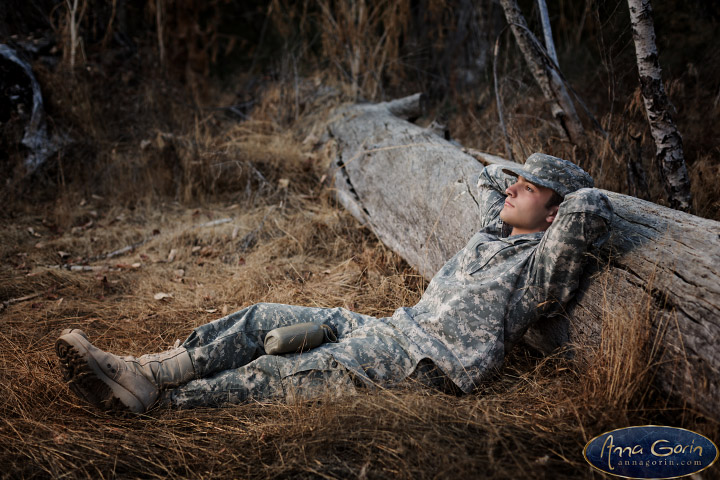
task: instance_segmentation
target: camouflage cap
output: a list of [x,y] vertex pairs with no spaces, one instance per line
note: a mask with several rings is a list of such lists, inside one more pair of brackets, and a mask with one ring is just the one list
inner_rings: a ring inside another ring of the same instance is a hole
[[527,160],[524,165],[503,168],[503,172],[515,176],[521,176],[533,184],[552,189],[563,197],[581,188],[594,187],[594,182],[591,176],[581,168],[569,161],[541,153],[533,153]]

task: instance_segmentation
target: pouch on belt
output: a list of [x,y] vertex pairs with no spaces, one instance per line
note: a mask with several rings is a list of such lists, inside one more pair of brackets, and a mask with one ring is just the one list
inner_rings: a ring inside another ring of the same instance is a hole
[[294,353],[306,351],[316,347],[327,341],[332,342],[336,342],[337,338],[331,328],[327,325],[308,322],[277,328],[272,330],[265,336],[264,347],[266,354],[275,355],[286,353]]

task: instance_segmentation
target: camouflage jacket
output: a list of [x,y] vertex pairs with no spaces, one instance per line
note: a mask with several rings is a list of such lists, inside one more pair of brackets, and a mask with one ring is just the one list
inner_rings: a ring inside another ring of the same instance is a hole
[[470,392],[495,368],[501,365],[508,348],[518,341],[530,325],[541,316],[557,314],[577,289],[582,271],[584,257],[592,246],[600,244],[607,236],[612,215],[611,205],[607,197],[596,189],[581,189],[566,196],[551,227],[546,232],[507,236],[499,216],[505,197],[504,190],[517,179],[502,172],[500,166],[492,165],[484,169],[478,181],[481,227],[464,248],[451,258],[432,279],[419,303],[413,307],[399,309],[385,321],[393,325],[407,337],[406,349],[415,363],[429,358],[465,392]]

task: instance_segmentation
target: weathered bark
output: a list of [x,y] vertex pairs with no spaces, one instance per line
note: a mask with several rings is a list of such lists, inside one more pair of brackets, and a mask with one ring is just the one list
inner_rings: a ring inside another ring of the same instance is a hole
[[[60,142],[58,138],[51,138],[48,134],[41,90],[29,64],[19,58],[16,51],[4,44],[0,44],[0,70],[4,71],[4,76],[0,80],[0,95],[8,95],[0,103],[10,108],[17,115],[26,122],[25,131],[21,142],[30,152],[24,162],[28,173],[32,173],[45,162],[48,157],[57,152]],[[29,117],[25,110],[30,107]],[[24,109],[20,108],[19,104],[25,104]]]
[[501,4],[505,13],[506,18],[526,62],[533,76],[540,87],[545,97],[551,104],[552,114],[561,125],[572,143],[579,145],[584,144],[584,131],[571,97],[559,73],[554,66],[543,53],[538,46],[538,41],[528,28],[524,17],[515,0],[500,0]]
[[548,9],[545,0],[538,0],[537,2],[540,13],[544,39],[545,43],[545,48],[549,56],[557,66],[559,66],[559,62],[554,43],[552,35],[552,31],[550,23]]
[[651,131],[657,150],[656,159],[661,176],[672,207],[685,211],[691,211],[691,202],[690,183],[683,152],[682,139],[673,121],[668,100],[663,86],[658,51],[656,45],[650,0],[628,0],[631,24],[636,53],[642,95]]
[[[574,303],[569,306],[564,317],[541,322],[526,334],[526,342],[545,353],[568,341],[584,345],[598,344],[604,316],[608,308],[633,308],[642,297],[651,301],[653,330],[664,333],[660,340],[666,351],[657,374],[661,386],[709,414],[720,418],[720,405],[716,400],[720,392],[720,223],[704,219],[613,192],[606,192],[615,210],[612,236],[601,252],[601,263],[608,266],[606,274],[584,280]],[[336,149],[333,166],[338,198],[358,219],[372,229],[380,239],[428,279],[456,252],[462,248],[478,227],[479,219],[475,188],[476,177],[484,167],[478,160],[435,134],[394,116],[389,109],[415,117],[419,111],[418,95],[399,102],[345,107],[334,112],[328,128]],[[475,153],[484,163],[501,163],[507,160],[490,155]]]

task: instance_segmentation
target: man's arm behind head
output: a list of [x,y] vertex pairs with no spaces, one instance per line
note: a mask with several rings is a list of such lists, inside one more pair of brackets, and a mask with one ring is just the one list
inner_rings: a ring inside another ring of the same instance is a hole
[[533,294],[537,297],[543,315],[551,314],[564,305],[575,293],[579,283],[587,253],[592,249],[600,246],[608,238],[613,214],[612,207],[606,195],[593,188],[583,188],[567,195],[561,204],[556,218],[539,243],[534,258]]

